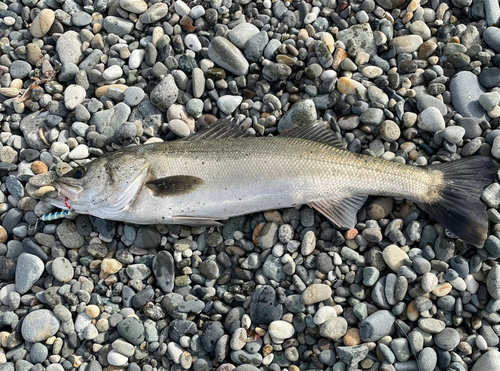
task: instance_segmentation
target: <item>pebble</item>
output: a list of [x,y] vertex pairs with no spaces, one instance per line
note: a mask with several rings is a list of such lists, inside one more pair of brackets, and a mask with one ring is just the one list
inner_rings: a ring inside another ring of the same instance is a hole
[[228,40],[220,36],[216,36],[210,43],[208,49],[208,55],[216,64],[225,69],[238,76],[247,74],[249,66],[248,62],[244,56],[238,48]]
[[64,101],[65,105],[68,110],[73,110],[77,107],[76,106],[82,103],[86,96],[86,90],[82,87],[78,85],[71,85],[67,87],[64,93]]
[[434,132],[440,131],[445,129],[445,122],[443,117],[441,113],[437,108],[433,107],[429,107],[424,110],[420,113],[419,118],[418,127],[425,131]]
[[395,319],[392,313],[386,310],[380,310],[367,317],[361,322],[359,326],[360,330],[360,337],[364,343],[365,342],[377,341],[384,337],[393,333],[394,331],[394,323]]
[[491,296],[493,298],[497,300],[500,300],[500,266],[496,265],[489,272],[486,279],[486,284],[488,292]]
[[492,371],[496,371],[500,370],[500,353],[497,349],[492,349],[485,353],[476,361],[471,370],[472,371],[488,370]]
[[333,317],[335,318],[330,318],[325,321],[320,327],[320,335],[324,337],[332,340],[336,340],[342,338],[346,334],[348,326],[346,319],[339,317]]
[[294,335],[295,331],[293,325],[285,321],[279,320],[277,321],[273,321],[269,326],[268,330],[270,335],[275,343],[281,343],[285,340],[290,338]]
[[469,71],[463,71],[456,74],[452,79],[450,83],[450,90],[454,107],[462,116],[475,118],[481,120],[485,118],[485,112],[479,103],[479,99],[482,94],[485,93],[485,89],[480,85],[478,77]]
[[23,321],[21,329],[22,336],[26,341],[34,343],[44,341],[48,338],[56,334],[59,329],[60,323],[59,321],[50,310],[44,309],[39,309],[27,314]]
[[68,282],[72,279],[74,274],[74,270],[70,261],[63,257],[57,257],[52,263],[51,267],[52,273],[57,280],[64,283]]
[[302,294],[301,300],[303,304],[308,305],[320,302],[325,300],[331,297],[332,291],[330,287],[326,285],[322,284],[312,284],[306,288]]
[[394,272],[398,272],[399,268],[404,265],[406,260],[409,259],[407,254],[400,248],[396,245],[388,245],[383,251],[383,257],[384,261]]
[[32,23],[30,27],[30,31],[33,37],[37,38],[41,38],[47,34],[52,26],[55,20],[55,14],[53,10],[49,9],[42,9],[35,18]]
[[27,293],[40,278],[43,273],[45,268],[42,260],[38,257],[34,255],[26,253],[23,253],[18,256],[16,267],[15,281],[16,285],[16,291],[21,294]]

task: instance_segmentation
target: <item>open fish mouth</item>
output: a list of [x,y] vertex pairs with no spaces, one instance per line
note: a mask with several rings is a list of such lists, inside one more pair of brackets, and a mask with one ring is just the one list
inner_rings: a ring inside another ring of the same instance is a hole
[[79,186],[62,182],[61,180],[57,180],[52,183],[52,184],[57,191],[58,195],[59,196],[63,196],[73,201],[74,201],[79,198],[81,192],[82,192],[83,188]]

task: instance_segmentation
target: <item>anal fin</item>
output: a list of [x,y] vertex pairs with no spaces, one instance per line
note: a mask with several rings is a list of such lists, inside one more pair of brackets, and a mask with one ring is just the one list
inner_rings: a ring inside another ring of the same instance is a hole
[[224,221],[228,219],[228,218],[205,217],[199,216],[173,216],[169,218],[175,223],[189,226],[197,226],[216,227],[224,225],[220,221]]
[[367,199],[367,195],[356,195],[350,197],[318,201],[309,203],[310,206],[322,214],[332,222],[339,227],[353,229],[356,224],[356,215]]

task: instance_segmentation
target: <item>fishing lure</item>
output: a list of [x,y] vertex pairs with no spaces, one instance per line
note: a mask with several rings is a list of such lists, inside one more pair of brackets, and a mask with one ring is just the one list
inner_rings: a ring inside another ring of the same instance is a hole
[[30,226],[30,230],[36,230],[39,222],[51,221],[60,219],[64,218],[68,216],[76,215],[76,213],[71,210],[66,210],[62,211],[54,212],[43,215],[39,217],[34,226]]

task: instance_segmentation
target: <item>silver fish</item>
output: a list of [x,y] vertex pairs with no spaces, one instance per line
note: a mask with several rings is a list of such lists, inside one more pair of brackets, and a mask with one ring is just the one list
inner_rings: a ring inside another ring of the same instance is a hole
[[61,208],[102,218],[140,224],[156,224],[217,225],[231,217],[265,210],[287,208],[303,204],[310,205],[339,227],[352,228],[356,225],[356,214],[369,195],[397,197],[412,200],[444,226],[468,243],[481,245],[487,236],[488,220],[485,207],[480,200],[482,189],[494,180],[499,166],[494,160],[479,156],[431,166],[411,166],[346,151],[341,140],[324,122],[314,122],[273,137],[246,137],[226,118],[213,124],[208,131],[193,135],[187,140],[158,143],[129,147],[103,156],[85,165],[76,168],[53,183],[60,196],[45,201]]

